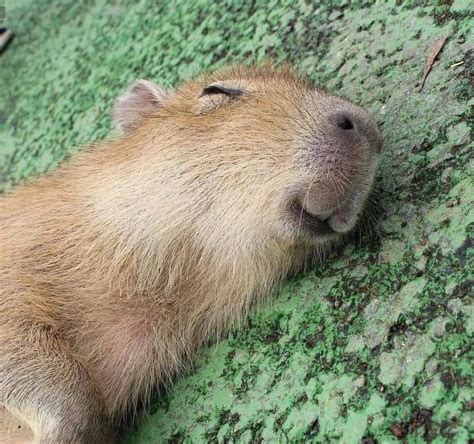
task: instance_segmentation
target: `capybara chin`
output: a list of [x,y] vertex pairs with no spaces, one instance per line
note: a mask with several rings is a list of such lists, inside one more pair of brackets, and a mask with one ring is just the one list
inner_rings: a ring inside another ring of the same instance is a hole
[[375,122],[363,108],[321,90],[286,66],[279,68],[267,65],[247,67],[235,66],[202,76],[171,92],[147,80],[137,80],[117,101],[113,113],[122,135],[115,140],[89,147],[48,175],[18,187],[0,199],[0,402],[8,411],[23,418],[41,443],[98,443],[115,441],[115,430],[122,417],[149,396],[153,388],[183,372],[200,345],[219,338],[277,286],[288,273],[298,269],[353,228],[371,190],[382,140]]

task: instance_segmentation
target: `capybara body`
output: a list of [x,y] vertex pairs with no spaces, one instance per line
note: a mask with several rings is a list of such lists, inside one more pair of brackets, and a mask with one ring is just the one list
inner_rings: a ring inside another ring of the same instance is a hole
[[381,141],[375,122],[362,108],[324,92],[286,67],[262,66],[237,66],[204,75],[170,92],[148,81],[137,81],[118,100],[113,114],[122,132],[120,138],[87,148],[53,172],[29,184],[20,185],[0,199],[0,404],[26,421],[40,443],[87,443],[115,441],[114,431],[121,418],[149,396],[152,389],[184,371],[199,346],[221,337],[255,305],[274,290],[289,272],[296,271],[354,227],[372,187]]

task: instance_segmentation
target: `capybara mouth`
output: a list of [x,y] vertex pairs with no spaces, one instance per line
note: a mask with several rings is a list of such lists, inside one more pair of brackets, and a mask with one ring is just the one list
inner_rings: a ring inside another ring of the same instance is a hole
[[328,224],[327,219],[323,220],[307,211],[301,204],[296,197],[290,204],[290,211],[293,218],[298,228],[305,231],[309,232],[313,235],[320,236],[337,233],[331,228],[332,227]]

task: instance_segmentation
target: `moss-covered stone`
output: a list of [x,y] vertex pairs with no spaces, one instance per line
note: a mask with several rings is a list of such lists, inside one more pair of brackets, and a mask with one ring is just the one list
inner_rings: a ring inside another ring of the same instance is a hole
[[[473,15],[470,1],[426,2],[373,2],[271,0],[267,2],[199,1],[156,2],[151,0],[33,2],[7,0],[5,23],[13,28],[17,36],[0,60],[0,183],[5,190],[22,179],[53,168],[78,146],[106,137],[110,130],[110,108],[119,91],[134,78],[146,77],[171,86],[199,71],[228,61],[271,58],[277,61],[290,60],[325,88],[369,107],[382,126],[385,143],[377,191],[381,214],[358,239],[320,266],[288,283],[273,303],[253,315],[248,323],[220,344],[200,352],[194,373],[177,381],[175,387],[158,399],[136,428],[125,433],[125,442],[366,442],[466,442],[472,427],[473,394],[472,337],[474,328],[472,231],[474,227],[472,161],[472,105]],[[445,35],[448,39],[421,92],[417,90],[431,43]]]

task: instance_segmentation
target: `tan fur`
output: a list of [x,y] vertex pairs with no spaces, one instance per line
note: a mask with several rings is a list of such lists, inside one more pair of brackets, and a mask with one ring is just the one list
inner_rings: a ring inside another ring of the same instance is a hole
[[[122,416],[145,400],[153,389],[185,371],[199,346],[219,338],[246,315],[249,309],[269,295],[289,272],[297,270],[350,229],[362,209],[373,180],[380,141],[378,130],[365,110],[318,90],[287,67],[276,69],[267,64],[262,67],[234,67],[203,76],[168,94],[162,88],[129,101],[130,95],[121,97],[114,113],[125,133],[121,138],[86,149],[57,170],[29,184],[22,185],[0,200],[0,402],[13,412],[35,412],[30,424],[41,442],[102,442],[114,439],[112,429]],[[341,232],[318,236],[303,229],[288,211],[288,204],[298,195],[304,208],[314,215],[339,214],[328,221]],[[334,125],[334,113],[348,113],[358,121],[356,134],[349,137]],[[244,93],[234,98],[223,94],[202,94],[204,87],[213,84],[241,89]]]

